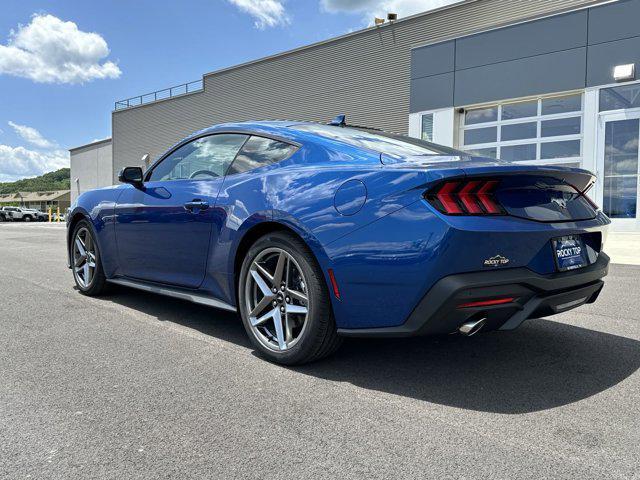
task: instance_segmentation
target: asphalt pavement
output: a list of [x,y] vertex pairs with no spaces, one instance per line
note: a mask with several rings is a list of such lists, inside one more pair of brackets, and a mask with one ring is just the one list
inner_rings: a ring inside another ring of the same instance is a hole
[[531,320],[517,331],[462,337],[346,341],[340,351],[329,359],[303,367],[287,368],[268,363],[255,354],[236,315],[121,287],[100,298],[86,298],[77,292],[64,258],[64,229],[57,226],[0,224],[0,478],[66,479],[209,478],[231,479],[392,478],[640,478],[640,266],[613,265],[599,302],[547,319]]

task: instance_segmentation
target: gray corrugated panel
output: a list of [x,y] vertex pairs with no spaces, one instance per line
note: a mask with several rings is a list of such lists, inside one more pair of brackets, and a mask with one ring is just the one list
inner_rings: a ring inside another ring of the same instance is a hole
[[589,46],[588,55],[587,86],[591,86],[604,85],[615,82],[613,75],[614,66],[635,63],[636,79],[640,68],[640,37],[633,38]]
[[532,22],[525,23],[456,40],[456,69],[461,69],[474,67],[531,56],[571,49],[585,46],[587,42],[587,11],[582,11],[551,17]]
[[455,67],[454,63],[455,59],[455,41],[448,41],[432,45],[413,49],[411,53],[411,78],[414,79],[427,76],[452,72]]
[[640,35],[640,0],[623,0],[618,2],[597,7],[592,9],[589,16],[589,44],[593,44],[611,41]]
[[575,49],[469,69],[457,71],[455,83],[455,105],[466,105],[540,94],[560,92],[585,87],[586,55],[586,47]]
[[454,105],[454,72],[419,78],[411,80],[410,113],[447,107]]
[[338,113],[346,113],[348,121],[405,133],[408,127],[411,48],[433,43],[524,20],[594,3],[588,0],[477,0],[380,28],[366,31],[269,59],[204,76],[204,92],[113,113],[113,139],[115,171],[127,163],[136,162],[146,152],[157,155],[186,134],[215,123],[230,121],[285,118],[327,121]]

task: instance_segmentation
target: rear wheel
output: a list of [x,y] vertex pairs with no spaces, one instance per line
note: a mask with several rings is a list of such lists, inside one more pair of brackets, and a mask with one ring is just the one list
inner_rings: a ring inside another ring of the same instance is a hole
[[315,259],[305,244],[293,235],[285,232],[275,232],[261,237],[251,248],[243,261],[238,288],[240,311],[244,326],[252,342],[261,353],[271,361],[289,365],[310,362],[330,354],[339,347],[341,340],[337,333],[327,289],[322,272]]
[[76,226],[72,237],[71,254],[72,268],[75,282],[80,292],[85,295],[92,296],[97,296],[104,292],[106,288],[106,280],[102,266],[99,249],[89,224],[86,220],[82,220]]
[[32,218],[29,216],[24,216],[23,218],[24,222],[31,222]]

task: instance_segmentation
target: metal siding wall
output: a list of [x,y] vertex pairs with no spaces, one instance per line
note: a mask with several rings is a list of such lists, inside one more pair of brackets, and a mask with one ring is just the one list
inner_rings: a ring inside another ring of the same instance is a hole
[[622,0],[618,2],[591,9],[589,17],[589,45],[617,40],[640,35],[640,0]]
[[346,113],[348,121],[403,133],[407,131],[409,109],[411,48],[442,41],[560,11],[595,3],[591,0],[475,0],[377,29],[370,30],[273,58],[204,76],[204,92],[120,111],[113,112],[114,175],[124,164],[136,165],[143,154],[149,152],[154,158],[187,134],[215,123],[256,119],[296,119],[326,121],[338,113]]
[[[78,196],[86,191],[111,185],[113,176],[111,168],[112,164],[112,146],[111,142],[106,142],[84,148],[74,149],[70,154],[71,201],[75,201]],[[76,184],[75,180],[76,178],[80,179]]]
[[411,80],[410,111],[412,113],[448,107],[454,105],[454,72],[413,79]]
[[464,70],[460,70],[455,73],[455,82],[454,105],[467,105],[520,97],[571,90],[585,87],[586,55],[586,47],[505,62]]
[[615,82],[613,75],[613,70],[616,65],[635,63],[636,77],[640,71],[640,36],[633,38],[589,46],[588,49],[588,59],[587,86],[591,86],[604,85]]
[[457,70],[469,68],[556,52],[585,46],[587,39],[587,11],[583,10],[497,30],[456,40],[456,49],[455,62]]
[[455,67],[454,63],[455,59],[455,41],[450,41],[411,50],[411,77],[412,79],[446,73],[454,71]]

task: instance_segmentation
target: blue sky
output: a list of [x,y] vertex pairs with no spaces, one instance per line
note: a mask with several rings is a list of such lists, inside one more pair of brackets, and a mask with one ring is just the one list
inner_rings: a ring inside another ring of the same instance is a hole
[[447,3],[453,0],[187,0],[167,2],[146,0],[114,1],[58,0],[54,1],[2,0],[0,7],[0,182],[40,174],[68,164],[67,148],[111,136],[110,113],[116,100],[201,78],[204,73],[343,34],[366,26],[376,16],[392,10],[404,16]]

